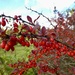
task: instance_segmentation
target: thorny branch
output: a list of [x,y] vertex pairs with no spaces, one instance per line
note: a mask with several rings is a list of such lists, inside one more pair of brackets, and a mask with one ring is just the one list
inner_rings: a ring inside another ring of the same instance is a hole
[[[23,36],[27,37],[25,36],[31,36],[31,38],[39,38],[44,37],[49,39],[50,38],[46,35],[47,36],[41,36],[43,35],[40,36],[36,34],[25,34],[27,35],[23,35]],[[58,42],[61,43],[69,48],[74,50],[75,48],[62,41],[59,40],[61,39],[54,39]],[[23,21],[21,22],[26,23],[30,25],[35,26],[35,24],[33,23],[28,22],[24,20],[20,17],[18,20]],[[44,17],[51,23],[52,27],[53,25],[51,22],[51,20],[50,20],[45,16],[41,13],[38,13],[37,11],[27,8],[27,9],[35,12],[42,15]],[[1,14],[0,17],[5,17],[10,18],[14,20],[16,20],[16,19],[10,16],[7,16],[3,14]],[[6,39],[11,37],[9,36],[11,35],[5,34],[7,35],[3,36],[3,38],[7,38]],[[18,33],[18,35],[22,35],[23,34]]]
[[48,20],[49,23],[50,21],[50,26],[51,24],[54,28],[55,27],[52,23],[50,19],[41,13],[38,12],[30,8],[26,7],[24,7],[28,10],[32,10],[31,11],[36,13],[42,16]]

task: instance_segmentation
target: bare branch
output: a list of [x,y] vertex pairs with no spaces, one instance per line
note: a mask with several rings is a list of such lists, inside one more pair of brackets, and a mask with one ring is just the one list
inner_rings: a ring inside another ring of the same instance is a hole
[[27,10],[31,10],[31,11],[36,13],[42,16],[47,19],[50,23],[50,26],[51,24],[54,28],[55,27],[52,23],[50,19],[41,13],[39,13],[39,12],[32,9],[25,6],[25,7]]

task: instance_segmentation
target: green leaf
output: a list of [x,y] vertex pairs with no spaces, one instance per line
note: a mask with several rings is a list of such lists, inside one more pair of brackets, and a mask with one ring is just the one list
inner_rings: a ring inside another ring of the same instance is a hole
[[10,72],[14,69],[8,66],[9,65],[4,65],[4,66],[6,73],[12,73]]
[[4,64],[4,60],[1,56],[0,58],[0,63],[3,64]]
[[4,74],[2,70],[0,70],[0,75],[4,75]]

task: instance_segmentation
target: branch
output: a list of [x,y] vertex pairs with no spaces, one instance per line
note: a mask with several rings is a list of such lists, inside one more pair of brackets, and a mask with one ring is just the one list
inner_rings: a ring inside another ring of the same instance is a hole
[[75,48],[74,47],[70,45],[65,42],[58,40],[60,39],[55,39],[56,41],[66,46],[71,49],[75,50]]
[[[21,22],[26,23],[30,25],[35,26],[35,24],[28,22],[24,20],[23,20],[20,16],[18,20],[23,21]],[[10,16],[7,16],[3,14],[1,14],[0,17],[5,17],[10,18],[14,20],[16,20],[16,19]]]
[[32,9],[25,6],[25,7],[27,10],[31,10],[31,11],[36,13],[42,16],[47,19],[50,23],[50,26],[51,24],[54,28],[55,27],[52,23],[50,19],[41,13],[38,12]]
[[[51,38],[46,35],[44,36],[36,34],[35,34],[30,33],[32,34],[23,34],[25,35],[21,34],[19,34],[25,36],[23,37],[30,36],[32,37],[30,38],[42,38],[43,37],[48,39]],[[54,40],[64,45],[73,50],[75,50],[75,48],[74,47],[70,45],[65,42],[61,41],[60,40],[55,38]]]

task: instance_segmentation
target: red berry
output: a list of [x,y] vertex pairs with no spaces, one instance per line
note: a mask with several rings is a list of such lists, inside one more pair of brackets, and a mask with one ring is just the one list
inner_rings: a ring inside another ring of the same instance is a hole
[[14,46],[14,42],[10,41],[7,42],[7,43],[10,47]]
[[26,42],[26,46],[29,47],[30,45],[30,44],[27,40]]
[[36,42],[34,42],[34,46],[37,47],[38,47],[38,43]]
[[31,45],[33,43],[33,39],[31,39],[30,41]]
[[22,46],[25,46],[26,44],[25,40],[24,42],[23,40],[21,43]]
[[13,47],[12,45],[11,50],[14,51],[14,46]]
[[22,41],[24,41],[25,40],[24,36],[21,36],[19,39]]
[[32,52],[35,56],[37,54],[37,50],[32,50]]
[[14,27],[18,27],[18,23],[17,25],[16,21],[13,25]]
[[4,49],[6,44],[6,41],[2,41],[0,45],[1,48]]
[[72,51],[70,55],[73,56],[74,56],[74,53]]
[[5,26],[6,24],[5,20],[4,20],[1,22],[2,26]]
[[10,50],[10,47],[7,43],[5,46],[5,50],[8,51]]

